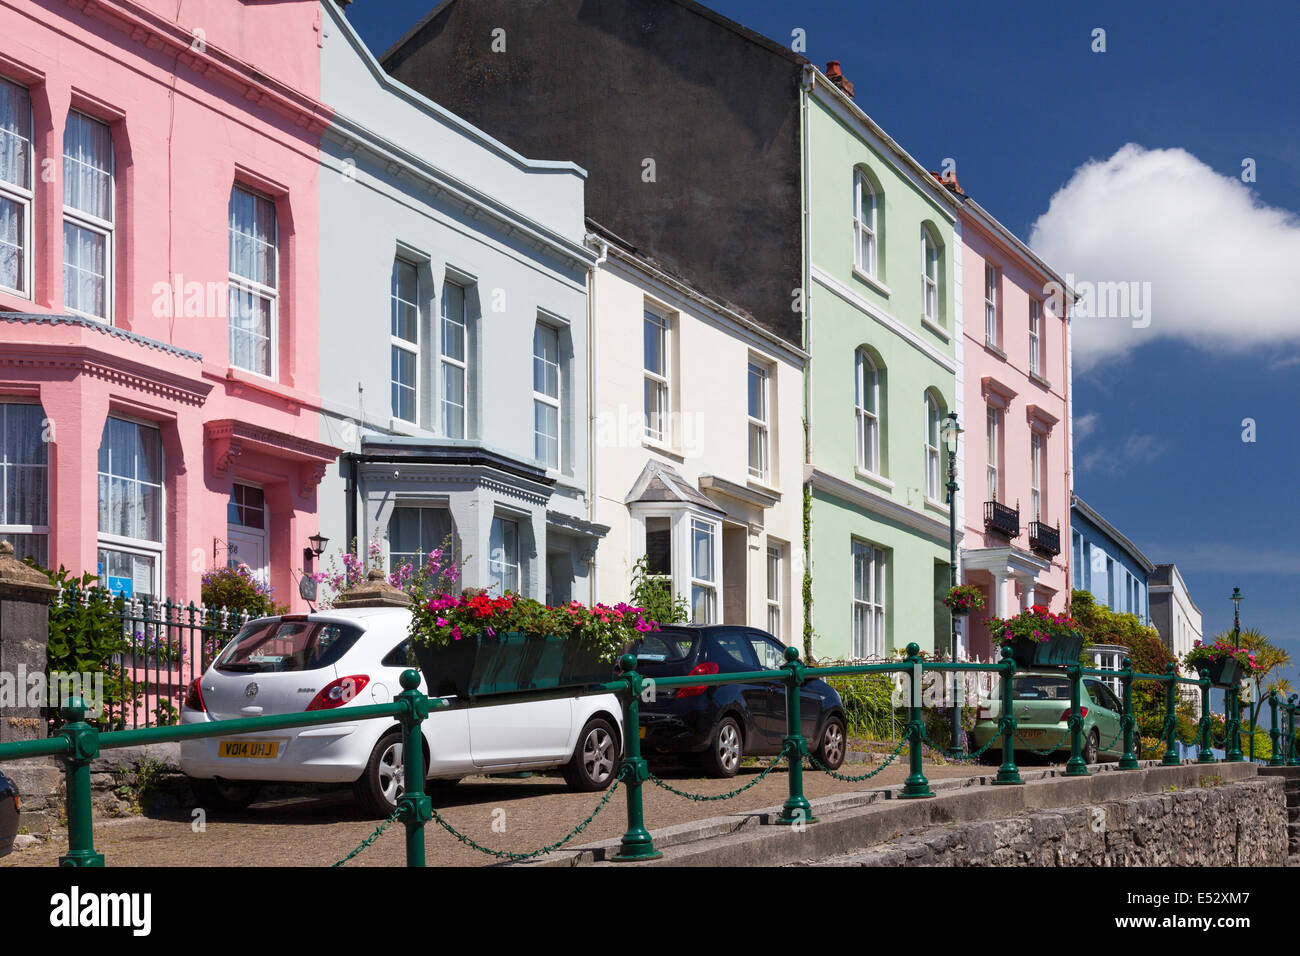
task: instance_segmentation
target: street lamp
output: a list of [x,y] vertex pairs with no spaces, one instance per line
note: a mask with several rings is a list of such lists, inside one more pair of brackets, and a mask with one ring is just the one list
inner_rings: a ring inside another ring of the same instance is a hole
[[[958,437],[963,431],[954,412],[949,412],[943,420],[942,435],[948,458],[947,502],[950,514],[950,587],[957,587],[958,579],[956,540],[956,495],[958,488],[956,480],[956,458],[958,447]],[[961,704],[958,694],[958,672],[953,670],[953,703],[951,717],[952,740],[949,755],[958,758],[963,757],[963,749],[960,744],[961,726]],[[957,616],[950,614],[952,627],[950,647],[952,660],[956,662],[958,649]]]
[[[1225,762],[1243,762],[1244,758],[1240,745],[1240,718],[1239,681],[1225,694],[1228,700],[1228,715],[1230,719],[1230,730],[1227,743],[1231,745],[1225,755]],[[1240,625],[1239,614],[1242,595],[1239,587],[1234,587],[1231,599],[1234,605],[1234,647],[1240,650]],[[1251,744],[1253,750],[1253,733]]]

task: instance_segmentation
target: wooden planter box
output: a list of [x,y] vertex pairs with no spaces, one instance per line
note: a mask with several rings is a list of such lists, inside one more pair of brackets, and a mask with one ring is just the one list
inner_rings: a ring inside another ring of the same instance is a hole
[[1010,643],[1013,660],[1022,668],[1064,667],[1078,662],[1083,648],[1083,636],[1078,633],[1054,637],[1045,642],[1017,638]]
[[1210,660],[1207,665],[1208,674],[1213,685],[1222,688],[1229,688],[1237,686],[1244,673],[1244,669],[1234,658],[1226,657],[1216,660]]
[[613,680],[613,665],[600,660],[592,647],[583,642],[558,636],[512,632],[457,641],[446,647],[429,647],[412,642],[416,659],[429,687],[430,697],[455,696],[468,698],[533,690],[583,686]]

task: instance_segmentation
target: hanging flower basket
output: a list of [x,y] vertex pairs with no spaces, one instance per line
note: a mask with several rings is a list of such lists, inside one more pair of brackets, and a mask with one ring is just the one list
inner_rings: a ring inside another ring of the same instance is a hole
[[1200,641],[1195,642],[1192,649],[1183,658],[1185,666],[1196,673],[1205,668],[1213,686],[1224,688],[1237,687],[1239,681],[1258,668],[1253,652],[1243,648],[1236,648],[1221,636],[1208,646]]
[[643,632],[657,629],[657,624],[645,620],[641,609],[622,604],[611,607],[599,604],[589,608],[577,602],[555,608],[511,594],[496,599],[476,594],[459,596],[441,595],[416,605],[411,627],[411,646],[433,696],[476,697],[533,690],[582,686],[609,681],[614,678],[614,664],[623,648]]
[[1011,647],[1013,660],[1022,668],[1050,668],[1065,667],[1078,662],[1083,649],[1084,635],[1076,629],[1074,620],[1066,614],[1055,615],[1042,605],[1036,605],[1014,617],[1006,619],[990,618],[987,622],[994,644]]
[[954,616],[963,616],[984,608],[985,604],[983,594],[978,588],[968,585],[958,585],[949,589],[942,602]]
[[1232,657],[1222,657],[1208,662],[1207,669],[1212,685],[1221,688],[1236,687],[1244,675],[1244,670],[1241,664]]

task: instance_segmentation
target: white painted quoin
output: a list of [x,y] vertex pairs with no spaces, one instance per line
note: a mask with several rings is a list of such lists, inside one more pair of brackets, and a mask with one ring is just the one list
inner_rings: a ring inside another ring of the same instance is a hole
[[451,534],[464,559],[463,584],[512,591],[555,602],[592,599],[587,566],[604,529],[592,522],[588,488],[587,273],[596,255],[584,245],[584,171],[573,163],[529,160],[385,74],[334,4],[323,3],[322,98],[336,110],[323,136],[320,177],[320,365],[323,437],[345,451],[320,486],[320,526],[332,547],[380,541],[387,560],[419,559]]
[[594,572],[600,601],[627,600],[636,560],[648,554],[652,571],[668,577],[698,623],[736,623],[767,629],[786,644],[801,642],[803,555],[802,539],[803,373],[806,355],[737,311],[715,301],[628,248],[593,222],[587,244],[599,254],[593,273],[590,299],[595,329],[592,351],[596,509],[592,521],[610,527],[597,552]]

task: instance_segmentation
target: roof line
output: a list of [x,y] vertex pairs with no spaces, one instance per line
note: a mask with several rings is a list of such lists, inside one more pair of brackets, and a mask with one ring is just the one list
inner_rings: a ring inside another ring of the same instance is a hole
[[1129,550],[1130,554],[1138,559],[1143,564],[1148,575],[1154,571],[1155,565],[1137,547],[1132,541],[1076,494],[1072,494],[1072,506],[1078,508],[1086,517],[1114,539],[1119,544]]

